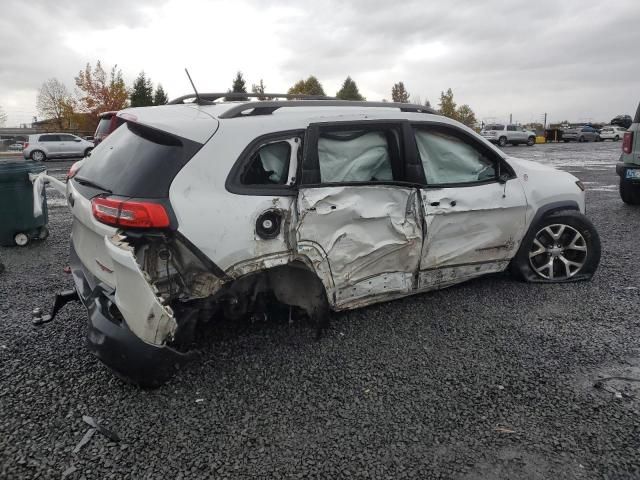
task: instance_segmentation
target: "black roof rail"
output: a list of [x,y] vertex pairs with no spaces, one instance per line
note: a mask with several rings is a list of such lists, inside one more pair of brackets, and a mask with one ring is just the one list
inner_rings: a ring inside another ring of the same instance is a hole
[[336,98],[320,95],[290,94],[268,93],[258,93],[226,92],[220,93],[208,93],[190,94],[179,97],[168,102],[168,104],[184,104],[184,100],[195,99],[193,103],[203,105],[212,104],[217,100],[223,98],[227,100],[245,100],[248,98],[266,98],[270,100],[277,98],[282,98],[292,100],[333,100]]
[[292,107],[344,107],[377,108],[397,108],[403,112],[439,114],[430,107],[423,106],[415,104],[390,102],[379,102],[336,100],[307,100],[287,101],[273,101],[247,102],[235,105],[217,117],[225,119],[247,116],[264,115],[273,113],[276,110],[283,107],[287,108]]

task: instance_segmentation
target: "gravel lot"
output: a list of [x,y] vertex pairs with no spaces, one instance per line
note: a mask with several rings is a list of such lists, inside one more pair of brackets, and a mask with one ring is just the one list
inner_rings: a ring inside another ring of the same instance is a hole
[[[603,246],[602,264],[593,282],[551,286],[519,283],[505,274],[473,281],[459,286],[334,316],[329,333],[316,343],[310,330],[280,322],[219,326],[203,354],[203,361],[185,368],[170,384],[147,392],[120,382],[84,349],[85,313],[78,305],[67,306],[56,323],[36,329],[29,322],[33,306],[48,307],[55,292],[73,283],[63,271],[68,259],[67,245],[71,222],[60,196],[50,199],[50,238],[22,249],[0,249],[7,270],[0,277],[0,478],[338,478],[640,478],[640,382],[606,381],[603,388],[593,388],[598,378],[616,376],[640,377],[640,269],[637,234],[640,228],[640,209],[625,206],[618,197],[614,165],[619,155],[620,143],[507,146],[508,154],[554,164],[577,175],[588,187],[588,213],[599,230]],[[79,454],[72,451],[88,429],[81,416],[90,415],[121,436],[119,444],[97,433]],[[50,171],[63,176],[72,161],[49,163]]]

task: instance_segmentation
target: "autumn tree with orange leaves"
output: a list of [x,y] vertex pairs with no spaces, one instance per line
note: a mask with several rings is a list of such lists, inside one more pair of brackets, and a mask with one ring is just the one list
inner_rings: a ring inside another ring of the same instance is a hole
[[89,113],[97,119],[99,114],[106,111],[116,111],[127,107],[129,93],[122,76],[122,71],[115,66],[111,69],[109,75],[103,68],[99,60],[94,68],[88,62],[84,70],[81,70],[75,78],[75,82],[80,92],[78,100],[79,108],[83,111]]

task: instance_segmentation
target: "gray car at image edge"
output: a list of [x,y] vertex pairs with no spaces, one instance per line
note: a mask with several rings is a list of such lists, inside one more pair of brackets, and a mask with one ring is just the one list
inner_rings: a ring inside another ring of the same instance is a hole
[[93,149],[94,143],[71,134],[57,133],[40,134],[30,135],[23,151],[23,155],[25,159],[31,159],[37,161],[45,161],[50,158],[63,157],[84,157]]

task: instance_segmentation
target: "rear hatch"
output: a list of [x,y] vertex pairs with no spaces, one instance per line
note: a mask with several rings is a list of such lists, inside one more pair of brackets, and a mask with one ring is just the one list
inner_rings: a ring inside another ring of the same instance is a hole
[[[170,106],[146,109],[130,109],[119,114],[127,122],[111,134],[93,150],[92,155],[85,159],[69,181],[67,187],[69,205],[74,217],[71,241],[84,270],[89,272],[95,279],[115,289],[118,282],[114,274],[114,263],[107,244],[119,229],[142,231],[157,229],[178,229],[169,201],[169,188],[176,175],[217,130],[218,120],[192,107]],[[173,129],[169,120],[174,120],[177,125]],[[188,128],[192,121],[195,128]],[[140,110],[155,110],[148,113]]]
[[619,162],[636,164],[640,164],[640,104],[639,104],[632,124],[624,134],[622,148],[622,154]]

